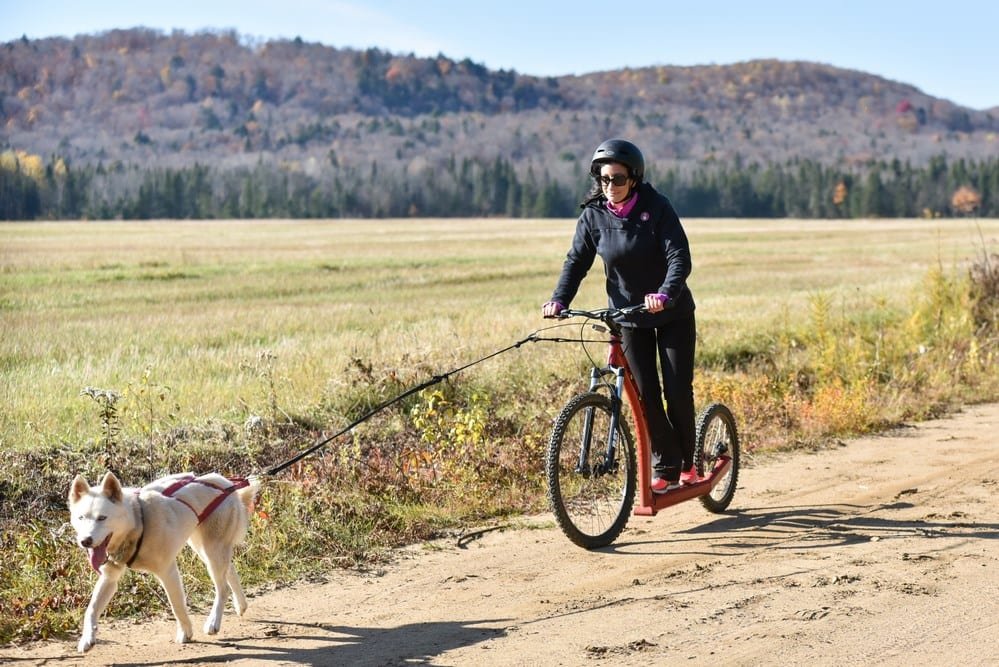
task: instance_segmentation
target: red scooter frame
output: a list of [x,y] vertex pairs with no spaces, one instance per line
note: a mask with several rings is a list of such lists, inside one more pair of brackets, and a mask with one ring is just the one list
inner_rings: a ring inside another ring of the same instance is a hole
[[651,489],[651,445],[644,408],[633,374],[624,355],[620,336],[613,333],[609,345],[608,366],[623,368],[624,372],[624,392],[632,412],[634,428],[637,440],[637,467],[639,496],[633,514],[643,516],[654,516],[660,510],[710,493],[732,466],[731,456],[723,455],[719,457],[712,470],[694,484],[685,484],[661,494],[653,493]]

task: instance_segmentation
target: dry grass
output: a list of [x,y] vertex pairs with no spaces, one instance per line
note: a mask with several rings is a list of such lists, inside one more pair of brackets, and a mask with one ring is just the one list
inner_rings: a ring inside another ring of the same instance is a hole
[[[0,402],[0,545],[22,569],[0,568],[0,641],[51,636],[76,626],[90,574],[75,550],[66,550],[65,481],[78,471],[95,478],[110,464],[132,485],[180,469],[247,474],[281,461],[405,389],[502,348],[551,323],[540,318],[572,233],[573,221],[540,220],[0,224]],[[693,220],[686,222],[696,261],[692,284],[699,306],[698,399],[725,401],[738,417],[747,464],[757,449],[804,446],[929,413],[961,401],[999,397],[995,274],[979,261],[999,234],[999,221],[789,221]],[[577,346],[532,344],[473,368],[384,412],[267,485],[241,566],[248,586],[372,560],[383,547],[417,540],[484,517],[541,509],[543,448],[552,419],[566,398],[581,388],[584,356]],[[136,594],[119,603],[116,614],[162,607],[155,585],[140,577]],[[118,392],[117,421],[105,423],[85,386]],[[575,305],[603,304],[601,268],[595,267]],[[208,594],[207,580],[188,587],[194,598]],[[600,361],[604,345],[594,343],[588,351]]]
[[[0,447],[21,448],[63,442],[76,446],[96,436],[92,407],[78,395],[87,385],[131,392],[131,429],[138,432],[213,419],[237,422],[277,406],[289,414],[305,414],[340,388],[341,370],[357,358],[380,369],[395,368],[415,374],[452,368],[507,344],[546,324],[537,315],[555,280],[573,228],[572,220],[465,220],[297,221],[7,224],[0,227],[0,305],[3,317]],[[744,220],[690,220],[685,223],[694,251],[695,271],[690,282],[698,300],[702,358],[711,360],[759,345],[759,340],[808,322],[811,299],[824,293],[836,312],[902,309],[930,267],[962,271],[975,257],[978,243],[999,235],[999,221],[938,220],[844,221]],[[484,376],[500,383],[512,373],[567,374],[563,365],[576,352],[551,348],[523,352],[480,367]],[[578,305],[603,303],[600,266],[596,266],[576,301]]]

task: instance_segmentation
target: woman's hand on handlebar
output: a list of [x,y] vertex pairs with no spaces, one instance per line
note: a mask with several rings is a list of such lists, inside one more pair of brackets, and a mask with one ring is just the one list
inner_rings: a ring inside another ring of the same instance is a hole
[[670,299],[668,295],[660,293],[645,294],[645,308],[650,313],[656,313],[662,311],[668,306]]
[[565,308],[563,304],[557,301],[548,301],[542,305],[542,313],[544,318],[554,318],[559,316]]

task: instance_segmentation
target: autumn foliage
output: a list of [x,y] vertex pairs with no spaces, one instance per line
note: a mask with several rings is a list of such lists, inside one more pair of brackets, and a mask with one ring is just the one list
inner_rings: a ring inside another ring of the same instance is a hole
[[961,214],[968,215],[974,213],[981,205],[982,201],[982,197],[975,189],[965,185],[958,188],[953,194],[951,198],[951,207],[957,212]]

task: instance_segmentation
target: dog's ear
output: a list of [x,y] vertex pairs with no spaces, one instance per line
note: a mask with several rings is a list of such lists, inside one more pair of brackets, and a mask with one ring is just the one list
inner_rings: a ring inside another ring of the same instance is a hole
[[102,481],[102,493],[106,496],[113,502],[121,502],[123,498],[122,488],[118,479],[112,472],[107,472]]
[[69,504],[73,504],[77,502],[90,491],[90,487],[87,481],[82,474],[78,474],[74,479],[71,484],[68,497]]

